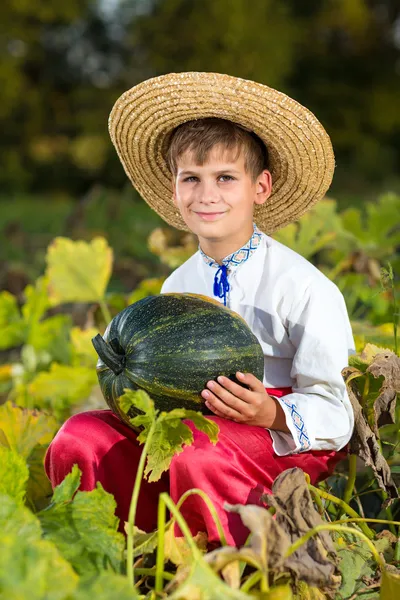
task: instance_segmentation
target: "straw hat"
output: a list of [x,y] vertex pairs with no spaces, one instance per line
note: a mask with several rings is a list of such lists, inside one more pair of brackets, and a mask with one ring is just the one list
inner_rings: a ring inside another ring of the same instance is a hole
[[268,148],[273,186],[272,194],[266,203],[254,206],[254,220],[258,227],[268,234],[296,220],[323,197],[332,180],[334,168],[334,157],[330,139],[322,125],[310,111],[283,93],[259,83],[223,74],[203,72],[186,72],[169,74],[149,79],[128,90],[116,101],[109,118],[110,135],[127,175],[144,200],[168,223],[177,229],[189,231],[172,200],[172,177],[165,158],[172,132],[179,125],[188,121],[208,117],[217,117],[234,122],[256,133]]

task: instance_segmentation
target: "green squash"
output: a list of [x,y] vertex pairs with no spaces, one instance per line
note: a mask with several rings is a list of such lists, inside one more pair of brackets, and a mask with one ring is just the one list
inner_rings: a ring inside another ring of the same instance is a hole
[[207,382],[223,375],[236,381],[235,371],[252,372],[258,379],[263,380],[264,358],[261,346],[243,318],[217,301],[202,295],[183,293],[173,293],[147,297],[129,306],[114,317],[108,326],[103,338],[98,334],[92,341],[99,357],[96,369],[101,389],[108,405],[124,422],[130,422],[119,407],[118,400],[125,388],[145,390],[154,401],[157,409],[169,411],[175,408],[184,408],[197,410],[207,414],[211,414],[205,405],[201,393]]

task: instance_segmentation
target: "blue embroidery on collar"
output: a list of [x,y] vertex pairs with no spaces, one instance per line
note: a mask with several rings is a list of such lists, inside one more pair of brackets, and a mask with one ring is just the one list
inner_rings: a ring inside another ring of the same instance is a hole
[[[253,223],[253,233],[249,241],[241,248],[223,259],[222,263],[231,271],[248,260],[253,253],[257,250],[261,242],[262,236],[262,232],[257,227],[255,223]],[[199,244],[198,249],[205,262],[211,267],[219,269],[221,265],[203,252]]]

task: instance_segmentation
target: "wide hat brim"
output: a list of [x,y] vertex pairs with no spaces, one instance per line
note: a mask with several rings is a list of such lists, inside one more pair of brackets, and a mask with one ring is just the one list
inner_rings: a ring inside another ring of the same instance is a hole
[[263,84],[223,74],[203,72],[186,72],[169,74],[149,79],[129,89],[116,102],[109,116],[109,129],[111,138],[127,175],[136,189],[149,206],[169,224],[177,229],[189,231],[173,201],[172,190],[172,175],[166,160],[166,154],[173,129],[187,121],[208,117],[217,117],[235,122],[257,134],[268,148],[273,187],[271,196],[266,203],[254,206],[254,221],[261,230],[269,234],[298,219],[324,196],[332,180],[335,165],[333,151],[330,139],[324,128],[312,112],[288,96]]

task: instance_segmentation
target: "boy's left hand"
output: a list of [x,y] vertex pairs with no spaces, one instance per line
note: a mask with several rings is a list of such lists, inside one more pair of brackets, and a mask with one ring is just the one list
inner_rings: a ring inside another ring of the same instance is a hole
[[226,377],[221,376],[217,378],[217,382],[211,380],[207,382],[207,388],[200,393],[205,400],[206,405],[215,415],[239,422],[288,432],[284,411],[278,402],[268,394],[262,382],[256,378],[253,374],[236,372],[236,376],[239,381],[250,387],[250,389],[241,386]]

